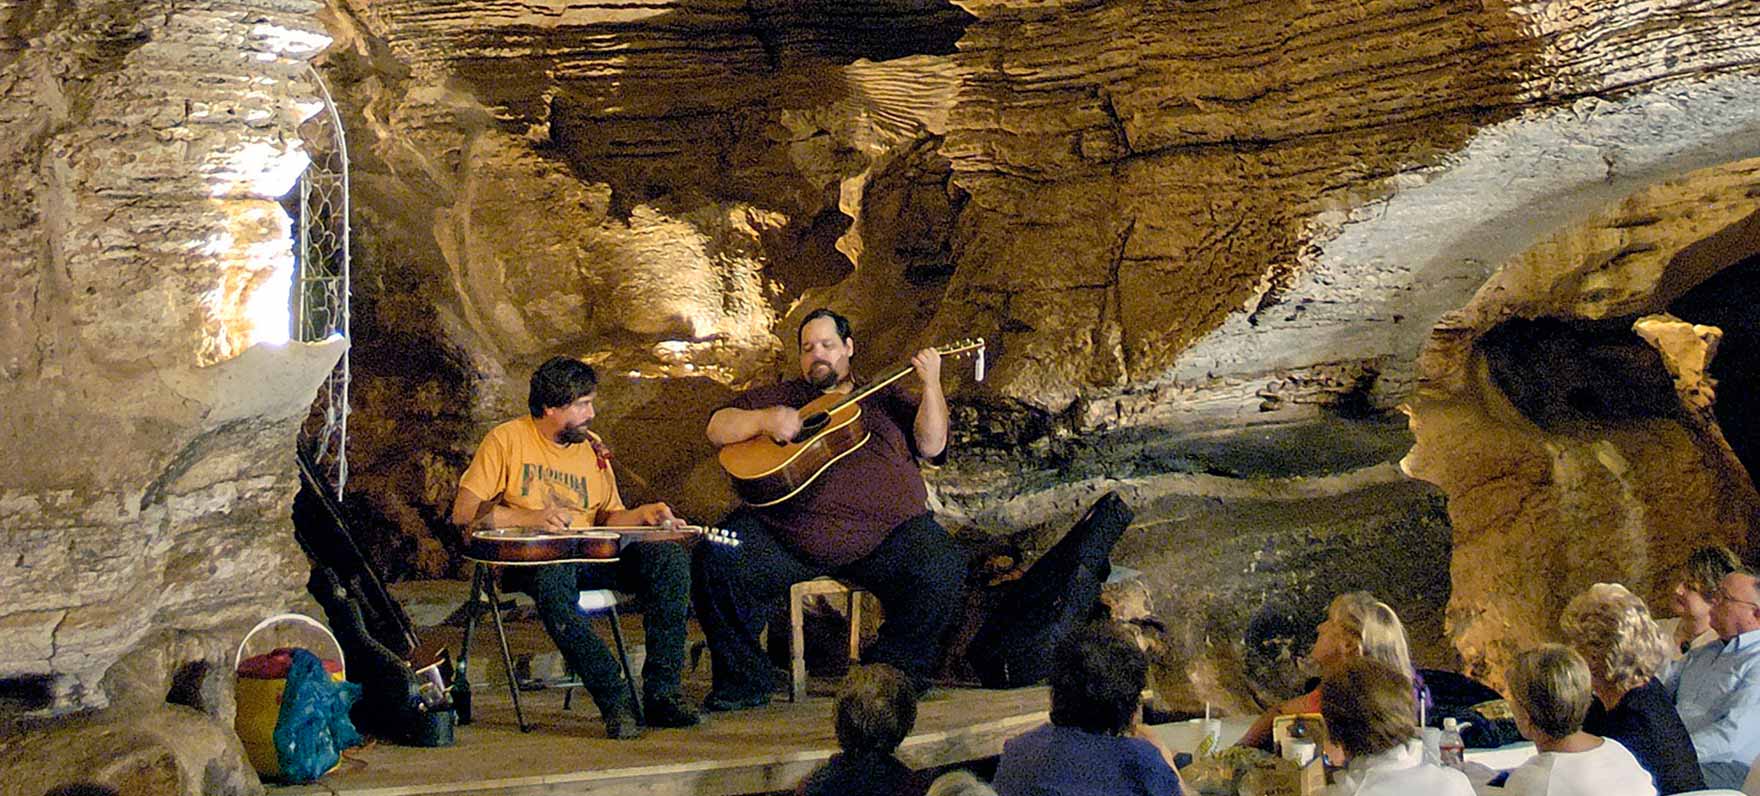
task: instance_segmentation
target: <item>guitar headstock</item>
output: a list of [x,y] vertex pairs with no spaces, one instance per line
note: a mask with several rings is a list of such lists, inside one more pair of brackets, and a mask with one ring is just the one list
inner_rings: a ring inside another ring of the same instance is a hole
[[965,338],[946,345],[934,347],[943,357],[972,355],[976,357],[974,369],[975,381],[983,381],[986,369],[985,354],[986,341],[981,337],[975,338]]
[[986,345],[986,341],[981,337],[976,338],[965,338],[945,345],[935,346],[935,350],[945,357],[966,355],[976,351],[982,351]]

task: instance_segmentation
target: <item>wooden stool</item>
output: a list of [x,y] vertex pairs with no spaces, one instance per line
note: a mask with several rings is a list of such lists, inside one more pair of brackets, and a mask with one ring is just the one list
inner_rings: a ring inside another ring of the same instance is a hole
[[860,608],[862,595],[867,591],[828,576],[822,576],[814,579],[793,584],[789,591],[790,646],[791,660],[789,697],[791,702],[801,702],[806,696],[807,677],[804,656],[804,604],[807,597],[814,595],[847,594],[850,625],[848,644],[848,658],[853,663],[859,661],[861,624]]

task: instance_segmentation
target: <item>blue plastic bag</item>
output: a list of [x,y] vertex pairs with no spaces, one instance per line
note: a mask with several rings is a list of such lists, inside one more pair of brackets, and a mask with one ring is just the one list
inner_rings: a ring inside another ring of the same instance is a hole
[[362,744],[363,740],[349,718],[349,710],[361,694],[361,687],[354,683],[333,681],[316,655],[304,649],[295,649],[282,698],[273,737],[282,776],[288,782],[305,783],[314,781],[339,763],[341,750]]

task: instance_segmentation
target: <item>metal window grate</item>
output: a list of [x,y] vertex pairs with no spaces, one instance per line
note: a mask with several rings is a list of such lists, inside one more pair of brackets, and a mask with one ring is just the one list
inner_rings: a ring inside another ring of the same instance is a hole
[[[315,342],[349,334],[350,216],[348,154],[340,117],[325,82],[315,68],[308,65],[308,74],[323,101],[323,109],[302,126],[300,133],[311,162],[297,184],[294,338],[300,342]],[[350,354],[346,350],[318,393],[299,440],[340,498],[348,475],[346,450],[350,376]]]

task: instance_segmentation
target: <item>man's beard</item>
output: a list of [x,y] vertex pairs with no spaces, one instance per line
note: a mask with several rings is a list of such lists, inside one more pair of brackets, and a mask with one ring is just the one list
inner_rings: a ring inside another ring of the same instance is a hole
[[[835,387],[840,381],[839,375],[833,366],[828,363],[815,363],[814,367],[810,368],[806,378],[810,385],[822,391]],[[818,366],[821,364],[825,366],[822,372]]]
[[559,430],[556,435],[557,442],[564,445],[577,444],[588,440],[588,430],[586,422],[582,424],[566,427]]

